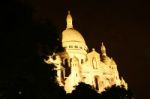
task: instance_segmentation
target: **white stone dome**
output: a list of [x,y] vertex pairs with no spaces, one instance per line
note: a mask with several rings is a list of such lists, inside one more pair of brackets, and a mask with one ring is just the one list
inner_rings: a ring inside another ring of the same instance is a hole
[[85,43],[85,41],[83,37],[80,33],[81,32],[79,32],[76,30],[72,28],[69,28],[65,29],[62,33],[62,42],[76,42]]

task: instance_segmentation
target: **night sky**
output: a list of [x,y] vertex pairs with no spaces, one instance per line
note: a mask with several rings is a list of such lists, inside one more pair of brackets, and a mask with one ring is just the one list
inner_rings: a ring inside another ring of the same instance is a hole
[[150,87],[150,76],[149,72],[150,68],[150,38],[149,34],[150,32],[150,1],[142,0],[31,0],[22,0],[22,3],[26,4],[31,5],[34,10],[32,14],[32,20],[37,21],[49,20],[59,29],[59,33],[66,28],[66,19],[67,11],[70,10],[72,15],[73,19],[74,28],[78,30],[83,36],[90,50],[94,47],[99,53],[101,42],[103,41],[107,49],[108,56],[112,57],[116,62],[118,66],[118,70],[121,77],[122,75],[128,84],[130,89],[133,91],[135,99],[145,99],[150,97],[149,93]]

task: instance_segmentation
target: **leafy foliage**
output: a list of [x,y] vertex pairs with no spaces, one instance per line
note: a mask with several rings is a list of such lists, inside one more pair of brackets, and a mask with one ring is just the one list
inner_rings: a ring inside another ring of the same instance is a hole
[[0,52],[2,60],[0,70],[0,99],[43,99],[58,98],[62,99],[63,98],[69,99],[80,98],[84,98],[105,99],[132,99],[132,94],[124,89],[116,86],[106,89],[106,91],[101,94],[99,94],[89,85],[82,83],[81,82],[71,94],[66,94],[63,88],[58,85],[55,81],[55,77],[56,73],[55,73],[53,65],[48,65],[43,62],[43,58],[46,58],[46,55],[51,54],[54,52],[59,52],[63,50],[61,43],[58,39],[59,38],[58,34],[58,30],[50,21],[44,20],[37,22],[33,22],[32,17],[33,10],[32,7],[21,3],[17,1],[1,0],[0,3],[3,5],[0,10],[1,14],[0,19],[0,23],[2,27],[0,27],[1,43],[1,47]]

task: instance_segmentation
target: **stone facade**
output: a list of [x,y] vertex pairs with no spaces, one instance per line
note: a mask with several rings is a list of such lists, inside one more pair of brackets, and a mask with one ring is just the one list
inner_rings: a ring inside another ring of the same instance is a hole
[[[62,33],[62,45],[65,49],[65,52],[61,53],[55,53],[51,56],[47,56],[49,57],[49,59],[44,61],[49,64],[53,64],[56,66],[55,70],[57,71],[57,75],[56,79],[60,86],[64,86],[64,88],[67,93],[71,93],[79,83],[79,82],[83,82],[90,85],[99,93],[100,93],[106,89],[104,88],[110,87],[113,85],[124,86],[127,90],[127,84],[123,79],[123,78],[120,79],[119,75],[115,61],[111,58],[107,56],[106,49],[103,43],[102,44],[100,49],[100,53],[99,53],[93,48],[91,52],[88,52],[88,48],[84,39],[80,32],[79,32],[73,28],[73,20],[71,15],[69,11],[66,20],[67,24],[66,28]],[[54,55],[57,58],[53,59]]]

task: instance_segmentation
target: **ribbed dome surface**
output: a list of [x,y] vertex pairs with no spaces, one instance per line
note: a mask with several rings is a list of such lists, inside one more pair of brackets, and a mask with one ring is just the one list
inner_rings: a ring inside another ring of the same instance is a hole
[[68,28],[62,32],[62,42],[69,42],[73,41],[78,42],[85,43],[85,41],[81,34],[79,34],[81,33],[76,30],[72,28]]

